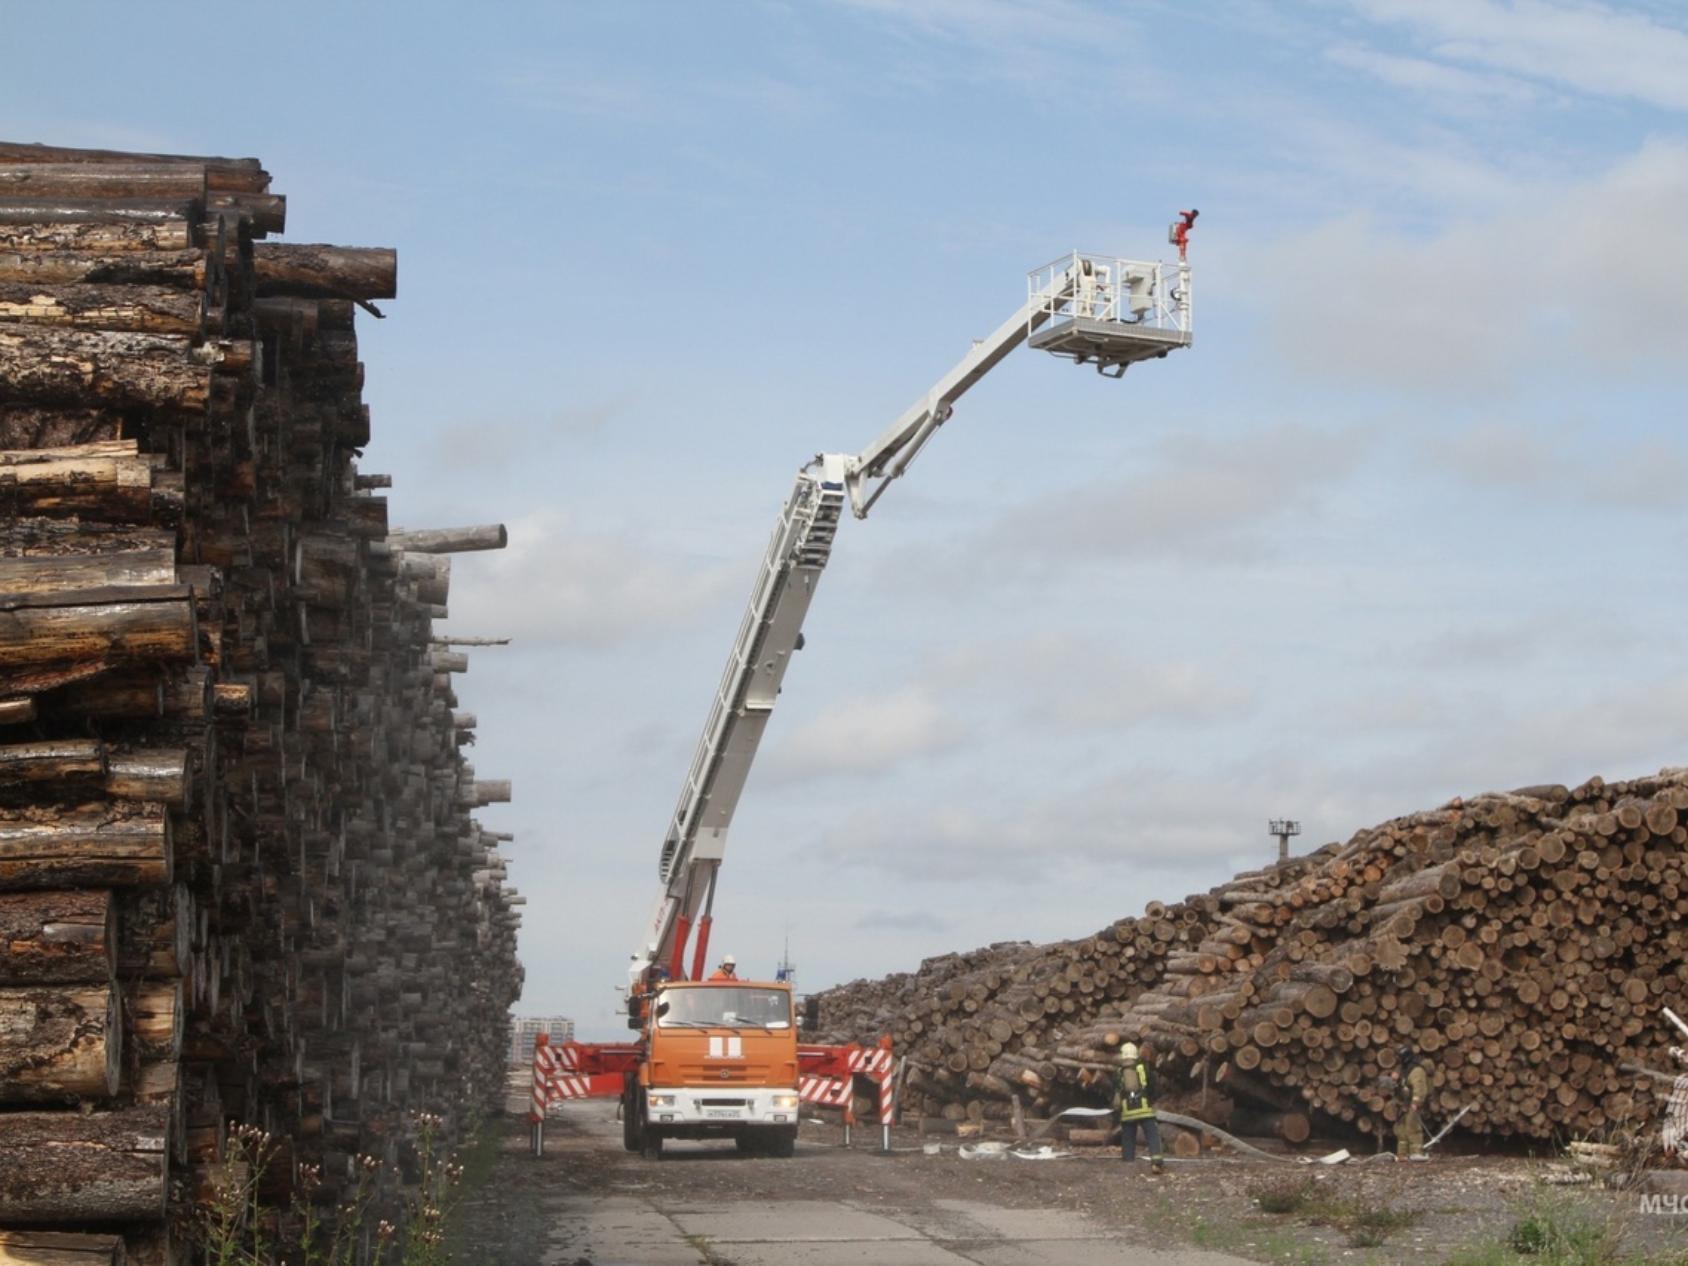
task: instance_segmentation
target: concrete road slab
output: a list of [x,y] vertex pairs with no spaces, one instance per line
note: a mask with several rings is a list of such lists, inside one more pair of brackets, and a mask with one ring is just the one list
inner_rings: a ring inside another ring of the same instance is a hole
[[934,1200],[931,1205],[941,1215],[952,1215],[963,1220],[970,1230],[959,1232],[951,1229],[956,1223],[946,1221],[942,1230],[928,1231],[936,1238],[995,1238],[1042,1241],[1095,1239],[1098,1235],[1097,1227],[1083,1216],[1069,1211],[1051,1209],[1013,1208],[961,1200]]
[[597,1266],[697,1266],[706,1260],[703,1252],[680,1233],[673,1221],[648,1201],[632,1197],[610,1197],[594,1200],[570,1200],[554,1205],[556,1223],[566,1230],[566,1247],[547,1253],[545,1262],[568,1264],[586,1256]]
[[736,1266],[971,1266],[973,1259],[951,1252],[940,1246],[924,1240],[907,1240],[898,1242],[764,1243],[710,1242],[710,1249]]
[[1084,1240],[1020,1241],[968,1248],[966,1260],[976,1266],[1249,1266],[1247,1262],[1233,1256],[1197,1250],[1171,1249],[1161,1250],[1136,1246],[1115,1237],[1103,1240]]
[[832,1201],[792,1200],[773,1204],[753,1201],[731,1202],[709,1210],[670,1208],[673,1220],[686,1234],[699,1235],[712,1241],[731,1242],[778,1241],[789,1244],[820,1242],[917,1240],[925,1238],[918,1230],[893,1219]]

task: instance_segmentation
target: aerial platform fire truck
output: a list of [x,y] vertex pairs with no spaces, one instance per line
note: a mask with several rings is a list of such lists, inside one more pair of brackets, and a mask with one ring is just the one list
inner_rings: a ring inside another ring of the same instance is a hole
[[542,1147],[544,1110],[553,1099],[619,1097],[626,1148],[655,1158],[668,1138],[733,1138],[743,1151],[790,1156],[803,1104],[841,1107],[848,1125],[857,1076],[876,1084],[879,1122],[887,1131],[894,1108],[890,1045],[837,1047],[803,1044],[790,983],[705,979],[713,902],[730,825],[793,654],[803,646],[802,627],[846,507],[863,519],[950,416],[958,399],[1023,342],[1117,378],[1139,361],[1161,358],[1192,341],[1191,279],[1184,253],[1191,212],[1185,224],[1172,226],[1181,257],[1173,266],[1074,252],[1029,273],[1025,303],[971,351],[859,455],[823,453],[801,468],[778,519],[659,855],[661,893],[629,973],[627,1021],[640,1035],[630,1044],[540,1044],[535,1056],[534,1106],[535,1148]]

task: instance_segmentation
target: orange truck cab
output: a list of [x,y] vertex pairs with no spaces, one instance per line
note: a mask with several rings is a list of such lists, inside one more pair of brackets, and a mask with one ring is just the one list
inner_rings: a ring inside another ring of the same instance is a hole
[[740,1151],[787,1157],[794,1153],[799,1114],[797,1025],[790,984],[731,981],[675,981],[657,985],[642,1009],[644,1058],[627,1074],[621,1101],[625,1148],[655,1158],[667,1138],[733,1138]]

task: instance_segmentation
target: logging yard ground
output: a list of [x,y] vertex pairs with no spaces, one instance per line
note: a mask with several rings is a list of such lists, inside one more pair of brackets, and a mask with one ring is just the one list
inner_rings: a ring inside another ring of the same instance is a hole
[[[1328,1169],[1215,1159],[1172,1161],[1161,1179],[1118,1161],[1117,1152],[1086,1149],[1063,1160],[962,1160],[953,1138],[923,1140],[911,1129],[897,1131],[892,1156],[877,1154],[877,1130],[863,1130],[848,1151],[835,1125],[805,1125],[795,1160],[740,1157],[729,1143],[673,1143],[655,1163],[622,1150],[614,1103],[569,1104],[549,1120],[545,1158],[530,1156],[526,1121],[514,1110],[493,1128],[504,1131],[491,1171],[465,1197],[456,1219],[455,1260],[482,1266],[928,1266],[1238,1266],[1245,1262],[1387,1266],[1411,1263],[1688,1266],[1688,1199],[1677,1214],[1645,1212],[1635,1194],[1544,1186],[1541,1179],[1561,1166],[1520,1158],[1445,1157],[1418,1166],[1376,1160]],[[1569,1253],[1518,1256],[1504,1247],[1515,1232],[1551,1225],[1566,1229],[1577,1247]],[[941,1142],[939,1155],[924,1154],[921,1142]]]

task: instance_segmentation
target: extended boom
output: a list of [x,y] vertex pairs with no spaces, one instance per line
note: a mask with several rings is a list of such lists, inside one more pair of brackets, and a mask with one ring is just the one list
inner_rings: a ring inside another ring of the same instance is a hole
[[1023,341],[1116,377],[1137,361],[1160,357],[1192,342],[1189,268],[1073,253],[1031,273],[1025,302],[1016,313],[972,349],[894,424],[858,455],[820,454],[802,468],[780,514],[662,846],[659,864],[662,892],[631,971],[635,990],[654,984],[653,978],[686,979],[684,956],[695,922],[697,935],[691,978],[701,978],[706,956],[714,891],[731,821],[791,658],[802,645],[802,627],[847,501],[856,517],[863,518],[950,416],[957,400]]

